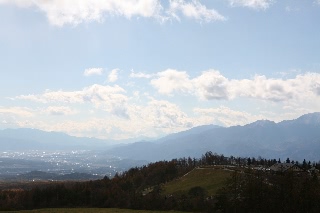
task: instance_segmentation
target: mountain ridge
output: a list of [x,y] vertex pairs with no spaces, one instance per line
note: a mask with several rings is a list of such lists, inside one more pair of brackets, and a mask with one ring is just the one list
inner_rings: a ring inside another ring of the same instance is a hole
[[273,121],[265,120],[260,120],[241,126],[224,127],[213,125],[205,125],[191,128],[191,129],[168,135],[164,137],[150,141],[142,141],[112,146],[110,141],[93,138],[77,137],[58,132],[48,132],[40,130],[23,128],[19,129],[10,129],[0,130],[0,143],[2,151],[13,150],[38,149],[105,149],[107,153],[123,158],[152,161],[191,156],[192,157],[198,157],[207,151],[211,151],[227,155],[240,156],[244,157],[249,156],[261,156],[269,158],[287,157],[294,158],[298,160],[303,156],[312,160],[320,160],[320,144],[320,112],[316,112],[303,115],[293,120],[284,120],[277,123]]
[[[257,121],[246,125],[216,128],[213,128],[198,134],[192,134],[186,135],[176,138],[171,138],[164,140],[157,144],[148,144],[148,147],[144,146],[147,142],[144,144],[132,144],[119,148],[112,149],[111,152],[122,157],[135,158],[146,158],[151,161],[174,158],[175,157],[199,157],[207,151],[211,151],[227,155],[247,157],[252,156],[256,157],[260,156],[268,158],[284,158],[289,157],[298,160],[305,158],[316,161],[320,160],[320,123],[317,118],[320,116],[320,112],[303,115],[294,120],[285,120],[277,123],[267,120]],[[312,119],[314,115],[317,119]],[[130,148],[134,145],[134,149]]]

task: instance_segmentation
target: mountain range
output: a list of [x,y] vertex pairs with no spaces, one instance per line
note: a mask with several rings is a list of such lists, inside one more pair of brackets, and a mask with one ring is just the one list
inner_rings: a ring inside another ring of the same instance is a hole
[[291,159],[300,161],[306,159],[313,161],[320,161],[320,113],[317,112],[304,115],[294,120],[287,120],[277,123],[266,120],[261,120],[242,126],[221,127],[214,125],[208,125],[196,127],[182,132],[172,134],[156,140],[148,141],[142,141],[114,146],[115,141],[109,141],[93,138],[81,138],[70,136],[64,133],[48,132],[32,129],[6,129],[0,131],[0,151],[15,150],[21,151],[28,149],[59,150],[64,149],[105,149],[106,154],[128,159],[153,161],[183,157],[199,157],[206,152],[210,151],[227,156],[258,157],[282,159],[289,157]]
[[78,137],[71,136],[64,133],[56,132],[48,132],[36,129],[21,128],[19,129],[5,129],[0,131],[0,151],[15,151],[38,150],[62,150],[85,149],[90,149],[90,147],[107,147],[111,145],[110,141],[103,140],[94,138]]
[[227,156],[256,157],[260,156],[266,158],[286,159],[288,157],[295,160],[300,160],[307,159],[313,161],[320,161],[320,113],[310,113],[293,120],[287,120],[277,123],[266,120],[260,120],[243,126],[221,127],[212,125],[199,127],[186,131],[167,136],[154,142],[139,142],[111,149],[110,153],[117,156],[135,159],[142,159],[152,161],[184,157],[199,157],[206,152],[210,151]]

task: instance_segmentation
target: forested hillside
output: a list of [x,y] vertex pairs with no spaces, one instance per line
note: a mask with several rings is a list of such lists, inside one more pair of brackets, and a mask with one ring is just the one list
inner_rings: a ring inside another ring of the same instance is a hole
[[[320,186],[317,171],[319,165],[315,163],[299,162],[292,161],[297,167],[301,168],[301,172],[283,172],[273,173],[267,170],[273,164],[282,161],[274,159],[227,157],[207,151],[201,158],[181,158],[168,161],[159,161],[145,166],[132,168],[125,172],[116,175],[111,179],[107,177],[100,180],[81,182],[57,182],[36,184],[31,188],[18,187],[1,190],[0,195],[0,202],[1,210],[16,210],[42,208],[80,208],[88,207],[111,208],[144,209],[151,210],[170,210],[210,212],[222,211],[231,212],[318,212],[320,208]],[[314,166],[313,174],[307,170]],[[290,162],[289,157],[285,162]]]

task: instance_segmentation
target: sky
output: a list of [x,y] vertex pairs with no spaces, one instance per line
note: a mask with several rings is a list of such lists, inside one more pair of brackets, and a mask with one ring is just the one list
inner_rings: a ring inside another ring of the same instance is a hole
[[117,140],[131,138],[148,137],[155,138],[201,125],[213,124],[224,126],[244,125],[264,118],[276,122],[296,118],[304,114],[320,111],[320,0],[130,0],[0,0],[0,129],[13,128],[33,128],[49,131],[64,132],[71,135]]

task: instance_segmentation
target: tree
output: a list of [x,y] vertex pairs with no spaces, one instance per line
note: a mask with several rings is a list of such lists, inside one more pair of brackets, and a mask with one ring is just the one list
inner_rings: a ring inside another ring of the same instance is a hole
[[302,166],[305,170],[307,168],[307,164],[305,159],[304,158],[302,165]]
[[309,170],[312,166],[311,167],[311,163],[312,162],[308,161],[308,166],[307,167]]
[[249,165],[250,166],[252,162],[251,163],[251,159],[250,156],[247,160],[247,165]]
[[255,163],[257,163],[255,158],[253,156],[252,160],[252,164],[255,165],[257,164]]

